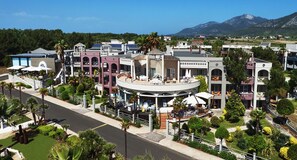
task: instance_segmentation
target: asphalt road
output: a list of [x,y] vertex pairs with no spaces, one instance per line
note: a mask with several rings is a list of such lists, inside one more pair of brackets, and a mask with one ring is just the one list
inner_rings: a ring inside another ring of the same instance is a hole
[[[49,105],[49,109],[46,112],[46,119],[55,119],[61,124],[70,124],[70,130],[77,132],[85,130],[94,128],[104,124],[104,123],[85,116],[52,103],[46,101],[45,103]],[[154,157],[157,160],[167,157],[173,160],[183,160],[192,159],[192,158],[165,147],[161,146],[157,144],[128,133],[127,141],[128,149],[128,157],[131,158],[137,155],[143,154],[149,151]],[[94,130],[105,139],[110,142],[116,144],[116,151],[117,151],[124,155],[124,132],[119,129],[109,125],[103,126]],[[27,99],[32,96],[22,92],[22,100],[24,104]],[[20,91],[16,90],[12,91],[13,96],[18,97]],[[7,89],[4,94],[9,94]],[[41,101],[40,97],[38,100]]]

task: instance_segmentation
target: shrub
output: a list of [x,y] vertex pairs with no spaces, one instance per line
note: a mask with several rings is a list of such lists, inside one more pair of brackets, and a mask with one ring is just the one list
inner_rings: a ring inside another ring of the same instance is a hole
[[51,125],[42,125],[44,126],[39,126],[37,129],[40,133],[44,135],[48,135],[49,133],[50,132],[55,130],[57,128]]
[[223,114],[221,115],[225,116],[227,114],[227,110],[224,108],[222,112]]
[[178,134],[175,134],[173,137],[173,141],[178,141],[179,137]]
[[185,122],[182,126],[182,129],[185,130],[186,133],[189,133],[189,128],[187,124]]
[[221,121],[217,116],[213,116],[210,121],[213,127],[219,127],[221,122]]
[[279,114],[284,116],[289,115],[293,113],[294,113],[294,111],[295,109],[293,104],[290,100],[286,99],[282,99],[278,102],[277,107],[277,111]]
[[281,147],[279,152],[281,153],[279,153],[281,157],[285,159],[290,159],[288,157],[288,153],[289,147]]
[[220,115],[220,120],[222,123],[225,119],[225,116],[223,115],[221,117]]
[[229,135],[226,139],[227,142],[233,142],[233,136],[234,135],[230,134]]
[[95,113],[99,113],[100,112],[99,108],[95,108]]
[[248,145],[247,140],[242,137],[242,138],[239,139],[236,145],[241,149],[244,150],[246,149]]
[[83,94],[83,93],[85,89],[83,84],[79,84],[77,87],[76,91],[78,95],[79,93],[79,95]]
[[290,159],[295,160],[297,159],[297,145],[296,144],[291,146],[290,147],[287,152],[287,155]]
[[64,86],[60,86],[59,88],[58,86],[58,92],[61,93],[64,91],[65,91],[65,87]]
[[71,146],[76,146],[80,144],[82,142],[80,138],[74,135],[72,136],[67,138],[66,140],[67,144],[69,144]]
[[49,136],[53,138],[55,138],[57,134],[56,131],[53,130],[49,132],[48,135]]
[[290,144],[293,145],[297,144],[297,139],[295,137],[291,136],[289,139]]
[[236,132],[242,131],[242,130],[240,126],[236,126]]
[[135,126],[135,127],[140,128],[141,126],[141,125],[140,121],[136,121]]
[[223,151],[219,153],[219,157],[220,157],[227,160],[237,160],[236,156],[233,154],[229,152]]
[[280,148],[286,145],[289,141],[289,136],[286,135],[282,133],[278,134],[280,135],[277,135],[272,139],[275,145],[276,150],[280,150]]
[[25,85],[25,88],[29,89],[33,87],[30,85]]
[[272,129],[269,127],[264,127],[263,129],[263,133],[267,135],[272,135]]
[[62,100],[69,100],[70,97],[69,96],[68,92],[66,90],[62,92],[61,96],[60,96]]

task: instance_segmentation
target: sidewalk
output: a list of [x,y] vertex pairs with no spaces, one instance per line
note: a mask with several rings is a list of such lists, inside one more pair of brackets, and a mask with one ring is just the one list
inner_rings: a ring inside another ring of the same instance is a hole
[[[150,141],[171,149],[186,155],[193,158],[194,159],[203,160],[207,159],[208,160],[220,160],[221,158],[214,156],[196,149],[187,146],[176,142],[172,141],[173,137],[171,136],[166,136],[164,130],[155,130],[152,132],[149,131],[149,127],[147,126],[142,126],[141,128],[133,127],[135,126],[130,126],[130,127],[127,131],[132,134],[133,134]],[[121,122],[94,112],[90,109],[83,108],[79,105],[75,105],[71,104],[50,96],[45,96],[45,100],[56,104],[68,109],[89,117],[102,122],[106,124],[110,125],[119,129],[121,129]],[[34,91],[31,89],[24,89],[23,92],[27,93],[33,96],[40,97],[41,97],[39,93],[36,92],[38,91]],[[68,129],[67,132],[74,134],[71,130]]]

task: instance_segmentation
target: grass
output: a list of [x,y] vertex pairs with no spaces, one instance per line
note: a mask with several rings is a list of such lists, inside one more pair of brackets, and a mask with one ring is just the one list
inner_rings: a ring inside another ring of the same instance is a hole
[[240,117],[240,120],[238,122],[234,123],[229,122],[229,121],[225,120],[219,124],[221,125],[219,126],[222,126],[226,128],[232,128],[237,126],[241,126],[245,125],[244,121],[242,117]]
[[22,115],[20,119],[16,121],[16,125],[26,122],[31,120],[31,119],[24,115]]
[[201,138],[211,142],[214,143],[215,143],[215,137],[214,133],[210,132],[206,132],[208,133],[205,135],[200,136]]
[[265,126],[272,128],[274,128],[274,126],[269,122],[265,119],[261,119],[263,120],[260,120],[260,124],[261,122],[262,127],[267,127]]
[[[56,142],[53,138],[39,134],[38,134],[34,137],[29,139],[30,142],[27,144],[23,144],[17,143],[11,147],[14,149],[16,149],[23,153],[24,157],[29,160],[46,160],[48,159],[48,155],[51,148]],[[0,140],[0,144],[1,144],[6,147],[13,144],[12,137],[8,137],[8,138]]]

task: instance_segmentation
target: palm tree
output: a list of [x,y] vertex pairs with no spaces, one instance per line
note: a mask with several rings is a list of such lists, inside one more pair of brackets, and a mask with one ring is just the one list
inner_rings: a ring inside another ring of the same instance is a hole
[[153,32],[147,37],[148,45],[149,43],[149,47],[152,51],[152,49],[156,49],[160,44],[160,40],[157,32]]
[[49,85],[51,90],[51,94],[55,94],[53,92],[53,88],[54,80],[55,72],[51,71],[48,73],[49,80],[48,78],[47,82],[48,84],[46,85]]
[[138,96],[136,92],[134,91],[133,90],[129,99],[129,103],[133,103],[133,108],[132,112],[133,112],[135,118],[136,104],[137,100],[138,102]]
[[21,103],[22,101],[22,93],[21,95],[22,91],[22,87],[23,87],[26,85],[21,82],[17,82],[15,86],[19,88],[19,98]]
[[61,61],[63,73],[63,82],[65,85],[66,81],[65,73],[64,62],[64,51],[68,46],[65,42],[64,40],[60,40],[59,42],[58,40],[58,44],[57,42],[54,47],[56,51],[56,52],[58,55],[58,57]]
[[72,86],[72,88],[70,88],[70,90],[72,94],[73,101],[74,101],[76,90],[76,88],[79,83],[79,82],[76,77],[70,77],[69,82],[68,80],[68,84]]
[[147,38],[148,37],[143,35],[140,37],[138,37],[136,41],[138,46],[140,46],[140,50],[144,52],[145,55],[147,53],[149,48],[149,44]]
[[250,115],[256,123],[256,134],[259,132],[260,128],[260,120],[265,118],[266,114],[263,110],[262,112],[262,109],[255,109],[257,110],[253,110],[250,114]]
[[7,121],[8,119],[10,123],[11,121],[10,125],[13,124],[12,121],[18,119],[16,118],[20,113],[21,111],[23,106],[22,105],[18,99],[10,99],[8,100],[4,95],[0,95],[0,111],[1,125],[1,129],[3,129],[3,125],[5,118]]
[[2,81],[1,80],[0,84],[2,91],[3,96],[4,94],[4,87],[6,86],[6,82]]
[[124,131],[125,141],[125,159],[127,160],[127,129],[129,129],[130,123],[130,121],[126,119],[123,119],[121,123],[121,127]]
[[115,117],[117,114],[117,109],[118,111],[117,104],[117,98],[118,88],[114,87],[113,89],[112,87],[112,93],[114,94],[115,100],[114,104],[115,112]]
[[12,98],[12,89],[14,89],[14,87],[15,87],[13,83],[8,83],[7,82],[6,87],[9,91],[10,99]]
[[44,96],[48,93],[48,89],[46,88],[40,88],[39,91],[40,95],[41,93],[42,99],[42,104],[41,109],[42,107],[42,112],[41,121],[42,119],[45,120],[45,109],[47,108],[44,103]]
[[36,98],[30,97],[31,98],[27,99],[26,103],[26,107],[32,114],[33,119],[34,121],[34,125],[36,125],[36,112],[37,112],[39,108],[38,107],[38,100],[37,102]]
[[175,99],[173,103],[173,112],[175,117],[178,117],[179,124],[178,125],[178,136],[180,140],[180,121],[183,116],[184,112],[184,111],[186,108],[187,107],[185,103],[184,103],[182,98],[180,97],[179,97]]

